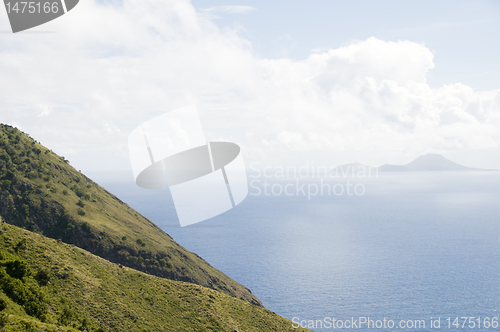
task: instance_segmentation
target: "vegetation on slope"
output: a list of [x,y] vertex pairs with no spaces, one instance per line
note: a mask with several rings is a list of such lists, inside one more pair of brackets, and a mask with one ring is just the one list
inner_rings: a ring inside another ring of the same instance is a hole
[[211,288],[260,306],[260,301],[246,288],[211,266],[200,257],[177,244],[173,239],[151,222],[110,193],[70,166],[65,158],[54,153],[17,129],[7,125],[0,125],[0,214],[6,222],[85,249],[112,262],[119,263],[132,268],[158,276],[181,281],[185,281]]
[[10,225],[2,224],[0,230],[0,330],[3,326],[8,331],[134,331],[305,331],[292,328],[292,322],[265,309],[247,302],[195,284],[171,280],[154,276],[107,261],[80,248]]

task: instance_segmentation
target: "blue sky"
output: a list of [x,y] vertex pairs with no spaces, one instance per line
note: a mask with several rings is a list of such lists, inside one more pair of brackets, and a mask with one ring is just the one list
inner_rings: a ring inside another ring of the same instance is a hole
[[255,9],[238,14],[221,11],[211,12],[218,17],[213,20],[221,27],[241,26],[243,36],[251,41],[253,50],[262,58],[277,58],[286,57],[296,60],[306,59],[311,52],[336,48],[347,44],[352,40],[364,40],[373,36],[386,41],[408,40],[425,44],[435,56],[434,60],[436,67],[430,71],[427,78],[430,86],[435,88],[447,84],[461,82],[476,89],[487,89],[500,88],[500,63],[498,59],[500,52],[500,1],[491,0],[467,1],[462,0],[380,1],[254,1],[192,0],[193,5],[200,10],[221,6],[247,6]]

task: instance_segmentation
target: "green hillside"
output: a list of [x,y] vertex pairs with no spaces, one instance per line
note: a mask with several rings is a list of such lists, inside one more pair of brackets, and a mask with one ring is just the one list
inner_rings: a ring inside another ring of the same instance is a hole
[[6,331],[128,331],[305,331],[292,328],[292,322],[264,308],[195,284],[171,280],[154,276],[110,262],[75,246],[42,236],[11,225],[0,224],[0,328],[5,325]]
[[154,275],[174,280],[185,281],[211,288],[260,306],[260,301],[246,288],[211,266],[200,257],[177,244],[172,238],[147,219],[116,197],[70,166],[65,158],[54,153],[17,129],[7,125],[0,125],[0,215],[6,222],[82,248],[110,261]]

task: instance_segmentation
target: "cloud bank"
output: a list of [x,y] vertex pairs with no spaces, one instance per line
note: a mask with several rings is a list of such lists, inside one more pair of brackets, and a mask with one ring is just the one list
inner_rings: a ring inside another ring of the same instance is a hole
[[236,14],[245,14],[253,11],[257,9],[256,8],[249,6],[237,6],[231,5],[233,6],[216,6],[205,9],[204,11],[210,13],[217,13]]
[[[384,41],[374,37],[324,52],[312,54],[303,61],[258,58],[252,51],[252,45],[234,30],[218,28],[205,14],[196,11],[188,1],[124,0],[116,3],[86,0],[68,14],[42,27],[48,34],[0,34],[0,121],[17,126],[67,158],[78,168],[86,170],[128,168],[127,135],[140,122],[173,109],[196,103],[208,138],[240,142],[247,160],[272,160],[291,152],[299,156],[310,150],[333,155],[353,150],[362,155],[376,155],[372,162],[393,160],[398,156],[414,157],[423,153],[475,149],[499,150],[500,90],[476,91],[460,83],[431,89],[426,82],[426,75],[434,66],[432,53],[424,45],[409,41]],[[9,30],[6,14],[0,14],[0,30]]]

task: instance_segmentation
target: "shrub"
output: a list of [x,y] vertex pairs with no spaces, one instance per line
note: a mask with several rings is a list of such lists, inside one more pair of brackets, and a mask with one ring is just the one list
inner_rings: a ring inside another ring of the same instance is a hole
[[81,208],[80,207],[77,211],[78,215],[83,216],[87,213]]
[[86,232],[86,233],[90,233],[91,231],[91,227],[89,223],[87,222],[83,222],[81,225],[82,230]]
[[11,180],[12,183],[15,183],[17,179],[16,178],[15,174],[10,170],[8,170],[5,176],[5,179],[10,180]]
[[36,317],[44,321],[47,312],[47,308],[46,304],[41,301],[41,299],[31,297],[24,306],[25,311],[28,315]]
[[39,284],[39,285],[44,286],[48,284],[50,280],[50,277],[47,271],[45,270],[39,270],[35,276],[35,278]]
[[31,322],[27,321],[18,321],[18,324],[22,326],[24,332],[25,331],[29,332],[33,332],[37,331],[37,328],[35,324]]
[[8,315],[5,313],[0,313],[0,327],[4,328],[7,323],[8,321]]
[[85,205],[85,204],[81,199],[75,204],[83,208]]
[[29,206],[26,204],[23,205],[21,210],[23,215],[27,217],[28,215],[29,217]]
[[7,306],[7,304],[5,300],[0,298],[0,311],[3,311]]
[[24,261],[18,260],[20,259],[16,259],[14,260],[8,261],[2,265],[6,266],[5,267],[5,271],[12,277],[18,279],[20,279],[31,274],[31,271],[29,265]]
[[21,240],[17,243],[15,247],[15,251],[18,252],[20,248],[21,249],[25,249],[26,245],[26,239],[23,239]]
[[85,192],[83,189],[79,188],[78,187],[75,191],[75,193],[78,197],[82,197],[87,194]]
[[3,291],[11,300],[24,307],[27,314],[38,318],[44,321],[46,317],[47,307],[43,301],[43,297],[39,294],[37,290],[31,287],[28,288],[22,281],[11,276],[4,269],[0,269],[0,286]]
[[0,279],[2,282],[2,288],[5,294],[15,302],[22,305],[26,302],[27,298],[27,290],[23,283],[19,280],[11,277],[3,270],[0,270]]
[[10,190],[11,185],[11,181],[9,180],[3,180],[1,183],[1,189],[6,190],[6,191]]
[[68,190],[65,189],[62,191],[63,195],[68,195]]
[[75,317],[76,319],[76,315],[75,311],[68,307],[64,307],[58,318],[58,323],[64,325],[68,325],[72,322]]
[[0,158],[1,160],[10,161],[11,158],[10,157],[6,152],[3,152],[0,154]]

